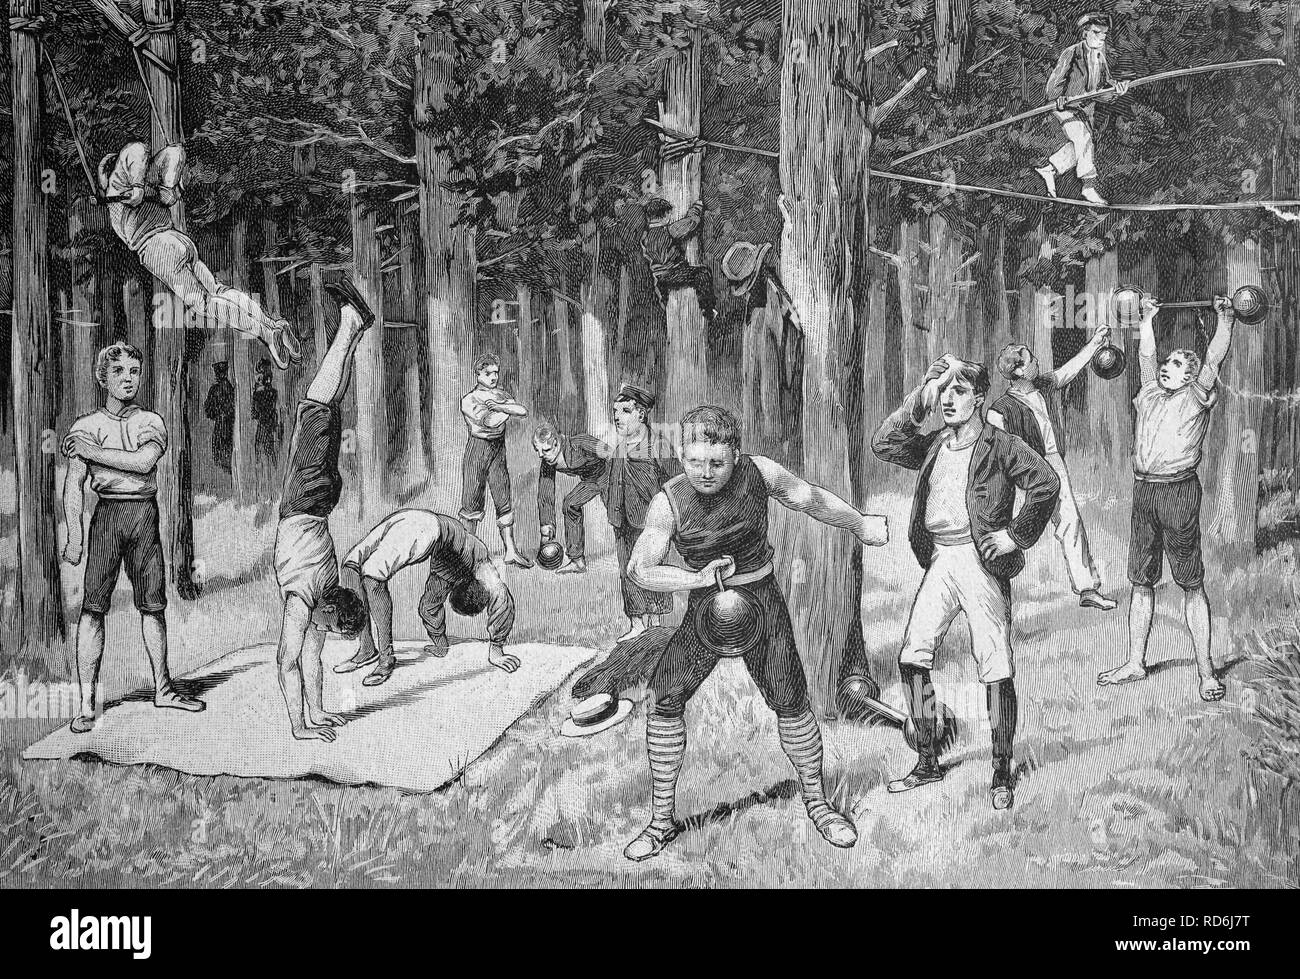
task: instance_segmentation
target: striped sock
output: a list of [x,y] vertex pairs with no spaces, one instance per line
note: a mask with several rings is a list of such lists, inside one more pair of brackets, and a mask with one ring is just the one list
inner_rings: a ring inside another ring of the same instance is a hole
[[675,787],[682,764],[686,745],[686,729],[683,717],[666,717],[651,713],[647,718],[646,737],[653,789],[651,826],[662,831],[671,828],[674,823],[675,801]]
[[822,741],[819,729],[810,709],[806,708],[801,714],[792,717],[778,716],[778,728],[782,747],[798,774],[805,804],[810,810],[818,803],[825,803],[825,798],[822,777],[823,752]]

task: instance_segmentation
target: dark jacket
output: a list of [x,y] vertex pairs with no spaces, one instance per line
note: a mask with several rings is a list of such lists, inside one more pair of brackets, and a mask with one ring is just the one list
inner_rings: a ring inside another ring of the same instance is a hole
[[[643,527],[646,513],[650,502],[668,480],[682,471],[680,464],[669,445],[660,446],[643,444],[634,447],[630,455],[626,453],[621,445],[616,447],[608,459],[605,472],[599,480],[600,491],[610,524],[616,528],[627,526],[638,529]],[[653,435],[647,434],[647,442],[653,441]]]
[[571,436],[560,434],[561,456],[566,465],[561,467],[541,459],[538,480],[538,502],[539,524],[555,526],[555,477],[557,472],[575,476],[582,482],[594,482],[598,485],[605,472],[607,458],[613,453],[608,445],[594,435],[583,433]]
[[[1045,86],[1045,94],[1050,101],[1063,96],[1069,98],[1114,85],[1104,49],[1100,52],[1099,79],[1096,85],[1089,85],[1088,73],[1087,48],[1082,41],[1063,50]],[[1071,108],[1069,112],[1081,113],[1092,120],[1095,101]],[[1110,101],[1114,96],[1110,96],[1096,101]]]
[[[1039,424],[1032,410],[1019,398],[1008,390],[1002,393],[989,409],[1000,414],[1003,418],[1005,431],[1020,438],[1041,455],[1045,455],[1045,446]],[[1038,385],[1038,389],[1043,396],[1048,408],[1048,415],[1057,436],[1057,454],[1064,456],[1063,435],[1055,400],[1051,395],[1055,389],[1050,382]],[[1052,375],[1042,375],[1047,379]]]
[[[995,578],[1008,581],[1022,571],[1025,561],[1023,550],[1035,543],[1051,519],[1059,499],[1059,478],[1047,463],[1022,440],[986,422],[972,452],[966,499],[972,534],[976,544],[988,533],[1005,529],[1019,550],[981,562]],[[873,451],[881,460],[920,472],[915,493],[908,538],[919,564],[928,568],[934,553],[933,538],[924,525],[930,485],[930,475],[943,430],[923,434],[919,429],[925,418],[915,418],[921,404],[915,391],[881,425],[872,440]],[[1025,492],[1024,500],[1018,512],[1013,513],[1017,487]]]
[[696,201],[688,210],[686,216],[670,223],[646,226],[642,238],[642,251],[655,275],[690,264],[686,254],[686,243],[697,231],[703,215],[703,203]]

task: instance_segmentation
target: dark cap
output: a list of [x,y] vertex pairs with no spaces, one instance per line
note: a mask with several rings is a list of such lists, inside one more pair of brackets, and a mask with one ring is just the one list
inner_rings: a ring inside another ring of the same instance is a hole
[[1080,16],[1076,22],[1078,28],[1081,32],[1091,26],[1100,26],[1109,31],[1112,25],[1110,15],[1103,12],[1097,12],[1093,11]]
[[653,408],[655,404],[655,397],[647,390],[635,384],[625,382],[620,385],[615,401],[629,400],[647,409]]
[[211,364],[213,370],[217,372],[223,372],[228,370],[229,365],[227,361],[218,361]]

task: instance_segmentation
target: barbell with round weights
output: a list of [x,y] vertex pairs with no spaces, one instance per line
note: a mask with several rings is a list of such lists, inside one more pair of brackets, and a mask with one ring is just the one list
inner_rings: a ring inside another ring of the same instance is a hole
[[[1264,320],[1273,306],[1267,293],[1259,285],[1243,285],[1235,290],[1230,297],[1236,319],[1246,325],[1256,325]],[[1123,286],[1112,294],[1112,309],[1120,327],[1127,329],[1138,325],[1141,319],[1141,303],[1149,294],[1135,286]],[[1213,307],[1213,300],[1162,303],[1159,309]]]
[[[917,750],[917,733],[912,717],[879,700],[879,685],[868,676],[854,675],[845,678],[839,688],[839,704],[847,719],[858,722],[867,721],[883,722],[900,728],[906,742],[913,750]],[[945,705],[936,701],[937,719],[935,751],[941,753],[947,750],[958,735],[958,726],[954,713]]]

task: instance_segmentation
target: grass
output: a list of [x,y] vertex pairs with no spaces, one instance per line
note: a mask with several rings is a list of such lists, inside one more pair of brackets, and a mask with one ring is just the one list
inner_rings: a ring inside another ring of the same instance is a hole
[[[1016,753],[1021,772],[1015,809],[996,813],[988,806],[989,746],[983,699],[960,622],[944,645],[935,682],[962,725],[945,782],[902,796],[887,796],[883,784],[909,767],[912,756],[895,730],[824,722],[828,793],[857,820],[861,842],[848,852],[825,846],[807,820],[772,717],[738,662],[722,663],[688,709],[688,746],[677,806],[689,829],[657,860],[633,866],[620,849],[647,821],[650,787],[644,752],[644,704],[625,723],[593,739],[567,740],[556,733],[568,706],[562,691],[542,702],[445,790],[427,795],[306,780],[199,778],[148,766],[125,768],[94,762],[21,763],[21,750],[56,722],[7,719],[0,727],[0,886],[306,887],[449,886],[1181,887],[1294,886],[1300,867],[1294,761],[1296,698],[1300,636],[1270,627],[1295,621],[1294,548],[1284,543],[1242,569],[1226,570],[1209,554],[1217,662],[1227,665],[1228,698],[1219,706],[1200,703],[1177,590],[1161,587],[1151,650],[1157,666],[1145,683],[1103,692],[1092,678],[1119,659],[1126,642],[1124,608],[1108,615],[1080,610],[1066,590],[1055,542],[1039,544],[1016,587],[1018,684],[1022,706]],[[511,576],[521,611],[517,636],[606,647],[621,625],[607,530],[596,529],[592,575],[568,581],[536,572]],[[195,666],[236,645],[273,636],[274,588],[265,576],[265,556],[249,543],[221,571],[220,600],[176,610],[177,663]],[[893,493],[875,501],[891,518],[896,540],[869,555],[863,611],[870,653],[886,699],[900,700],[893,660],[919,573],[903,539],[907,498]],[[1122,592],[1127,505],[1082,495],[1081,503],[1107,585]],[[228,507],[208,510],[201,532],[269,545],[273,524]],[[398,588],[399,634],[417,635],[412,606],[420,583],[411,579]],[[109,661],[122,663],[131,618],[122,610],[111,622]],[[361,525],[345,516],[335,524],[339,541],[353,540]],[[143,679],[138,661],[111,681],[127,688]]]

